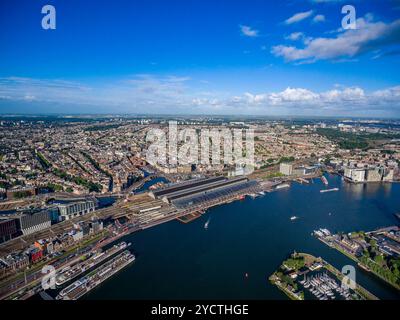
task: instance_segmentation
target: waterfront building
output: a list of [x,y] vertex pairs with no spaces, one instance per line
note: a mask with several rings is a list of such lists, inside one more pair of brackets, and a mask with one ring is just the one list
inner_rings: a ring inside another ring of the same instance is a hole
[[67,220],[72,219],[79,216],[82,216],[91,212],[95,211],[95,202],[91,200],[86,200],[88,201],[83,201],[75,202],[71,203],[61,204],[58,206],[61,220]]
[[312,166],[306,166],[304,169],[304,174],[307,175],[312,175],[316,173],[318,169],[318,166],[314,165]]
[[366,170],[362,168],[346,167],[345,166],[344,173],[344,177],[352,181],[353,182],[365,182],[366,178]]
[[158,198],[168,203],[172,203],[176,200],[204,194],[209,193],[216,190],[237,184],[248,182],[248,178],[242,177],[228,179],[222,176],[203,179],[196,179],[181,183],[170,186],[160,190],[153,191],[152,193],[154,198]]
[[389,182],[394,180],[394,172],[395,172],[394,168],[389,168],[385,170],[384,173],[383,177],[383,181],[389,181]]
[[289,163],[281,163],[280,166],[280,173],[281,173],[285,175],[292,175],[293,173],[293,165]]
[[294,167],[294,165],[289,163],[281,163],[280,166],[280,173],[286,175],[290,176],[291,175],[298,176],[302,176],[311,175],[316,173],[318,169],[318,166],[302,166]]
[[379,182],[382,180],[383,174],[383,170],[382,170],[379,168],[371,168],[367,170],[366,171],[366,181],[369,182]]

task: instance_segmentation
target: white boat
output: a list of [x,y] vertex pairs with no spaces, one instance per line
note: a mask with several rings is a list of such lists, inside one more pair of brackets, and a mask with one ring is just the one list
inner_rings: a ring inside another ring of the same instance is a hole
[[286,184],[281,184],[275,187],[275,189],[289,188],[291,186],[289,184],[285,183]]
[[325,228],[321,228],[320,230],[324,235],[328,236],[332,235],[331,234],[329,230]]
[[207,231],[210,221],[210,217],[206,222],[204,226],[204,230],[205,228]]
[[289,219],[292,221],[296,220],[299,218],[297,216],[293,216]]
[[331,188],[333,189],[328,189],[320,190],[320,193],[324,193],[336,191],[339,191],[339,188]]

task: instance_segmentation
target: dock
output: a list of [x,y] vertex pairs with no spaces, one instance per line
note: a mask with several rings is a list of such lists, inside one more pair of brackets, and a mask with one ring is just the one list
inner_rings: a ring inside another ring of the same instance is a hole
[[[310,294],[319,300],[332,300],[336,299],[345,300],[379,300],[377,297],[363,287],[356,283],[353,287],[343,286],[343,280],[345,275],[323,259],[321,257],[317,258],[312,255],[305,253],[298,253],[294,252],[287,260],[283,261],[279,269],[270,276],[269,280],[287,295],[291,300],[305,300],[304,292]],[[301,281],[300,276],[305,277]]]
[[186,215],[182,216],[176,219],[182,223],[186,224],[191,222],[197,219],[202,216],[203,213],[199,211],[195,211],[197,212],[190,213]]
[[112,276],[129,265],[135,260],[135,256],[127,250],[117,256],[99,267],[86,276],[83,277],[71,284],[71,285],[60,291],[59,295],[55,298],[58,300],[77,300],[89,292]]
[[297,178],[296,181],[302,184],[308,184],[311,182],[309,180],[302,178]]

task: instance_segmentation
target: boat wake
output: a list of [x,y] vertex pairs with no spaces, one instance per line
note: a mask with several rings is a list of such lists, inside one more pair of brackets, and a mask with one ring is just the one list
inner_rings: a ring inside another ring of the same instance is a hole
[[204,229],[208,230],[206,229],[208,229],[211,218],[209,218],[206,222],[204,226]]

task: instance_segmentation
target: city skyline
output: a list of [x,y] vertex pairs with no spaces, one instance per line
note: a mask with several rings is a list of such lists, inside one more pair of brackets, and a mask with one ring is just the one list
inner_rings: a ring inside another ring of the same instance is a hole
[[[0,40],[5,45],[0,53],[0,114],[157,114],[303,116],[345,116],[391,118],[400,116],[400,75],[395,71],[399,68],[400,20],[400,1],[355,1],[357,30],[341,30],[343,0],[327,1],[304,0],[287,3],[260,1],[233,3],[223,1],[216,3],[204,1],[170,2],[152,1],[128,3],[118,1],[114,6],[89,1],[67,5],[60,1],[19,1],[20,6],[8,0],[1,3]],[[57,30],[41,29],[42,7],[46,4],[54,5],[57,11]]]

